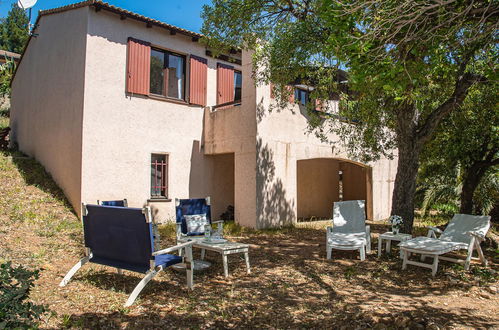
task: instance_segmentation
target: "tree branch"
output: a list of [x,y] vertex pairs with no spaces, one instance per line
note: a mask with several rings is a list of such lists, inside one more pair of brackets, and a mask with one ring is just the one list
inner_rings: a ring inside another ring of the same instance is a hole
[[424,143],[431,138],[432,135],[439,123],[450,113],[455,109],[461,106],[466,97],[470,87],[476,83],[485,79],[483,76],[471,73],[465,73],[460,75],[456,83],[452,96],[443,103],[428,116],[423,124],[417,130],[417,139],[422,143]]

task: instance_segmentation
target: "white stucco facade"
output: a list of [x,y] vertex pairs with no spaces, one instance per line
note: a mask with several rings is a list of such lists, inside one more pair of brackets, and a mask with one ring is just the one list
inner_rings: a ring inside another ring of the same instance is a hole
[[[243,74],[242,105],[215,110],[217,87],[217,64],[226,62],[206,55],[206,47],[182,33],[173,34],[157,25],[148,26],[142,21],[124,17],[106,10],[94,11],[90,5],[40,17],[37,37],[31,40],[14,79],[11,114],[12,135],[20,150],[37,159],[55,179],[77,211],[81,202],[127,198],[130,206],[137,207],[152,205],[157,222],[174,220],[175,198],[195,198],[212,196],[212,216],[217,219],[229,204],[235,206],[235,220],[242,225],[257,228],[281,226],[296,222],[299,217],[324,216],[338,198],[339,168],[357,166],[343,173],[354,173],[342,183],[351,182],[347,190],[343,189],[343,196],[364,196],[371,201],[368,217],[376,219],[388,218],[396,169],[396,160],[383,159],[372,164],[357,164],[351,162],[341,146],[324,144],[312,134],[306,134],[307,119],[294,104],[281,111],[268,111],[271,102],[269,86],[256,86],[251,78],[252,66],[250,53],[242,52],[242,65],[231,64]],[[151,97],[126,94],[127,41],[129,37],[150,42],[154,46],[182,54],[206,58],[208,62],[207,107],[178,103]],[[169,155],[168,182],[168,199],[153,202],[150,195],[151,153],[165,153]],[[313,199],[314,191],[309,185],[317,180],[317,200]]]

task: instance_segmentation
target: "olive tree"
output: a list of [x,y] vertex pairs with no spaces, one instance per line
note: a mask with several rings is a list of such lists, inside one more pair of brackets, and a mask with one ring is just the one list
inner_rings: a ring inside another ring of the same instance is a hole
[[[417,0],[214,0],[211,6],[205,6],[203,12],[204,24],[202,30],[209,46],[219,49],[229,46],[255,50],[254,63],[257,83],[274,83],[276,96],[282,106],[290,93],[288,85],[296,81],[315,86],[312,98],[322,99],[340,94],[341,106],[339,112],[325,123],[320,120],[311,121],[312,128],[323,138],[332,132],[340,136],[352,155],[365,162],[395,154],[398,158],[398,169],[395,181],[391,213],[403,216],[406,233],[411,231],[414,217],[414,199],[420,155],[427,142],[432,138],[440,122],[463,104],[470,88],[477,84],[487,84],[494,76],[497,63],[497,33],[499,5],[493,1]],[[341,68],[349,73],[347,87],[337,73]],[[347,125],[337,120],[338,116],[355,124]]]

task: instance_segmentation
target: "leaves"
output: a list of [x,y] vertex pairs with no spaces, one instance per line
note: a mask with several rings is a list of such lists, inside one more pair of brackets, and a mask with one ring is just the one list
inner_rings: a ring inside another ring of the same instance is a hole
[[34,285],[33,283],[39,276],[38,270],[31,271],[21,266],[13,267],[10,261],[0,265],[0,329],[9,328],[31,328],[36,327],[38,321],[47,310],[45,306],[34,304],[28,300],[30,291]]
[[25,11],[18,7],[16,3],[12,3],[11,9],[8,13],[6,18],[0,21],[0,49],[21,54],[29,36],[28,27],[29,21]]

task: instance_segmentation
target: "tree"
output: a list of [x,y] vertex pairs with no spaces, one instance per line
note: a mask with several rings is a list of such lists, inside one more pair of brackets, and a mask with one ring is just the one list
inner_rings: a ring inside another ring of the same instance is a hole
[[[425,145],[433,136],[440,122],[462,105],[470,88],[479,83],[487,83],[494,74],[494,68],[497,63],[497,32],[499,7],[497,2],[481,1],[467,2],[450,0],[444,1],[414,0],[214,0],[212,6],[205,6],[202,16],[205,20],[202,31],[207,37],[208,45],[219,48],[226,44],[255,50],[254,62],[257,83],[272,81],[276,86],[276,97],[284,102],[289,94],[286,87],[290,82],[298,80],[316,87],[311,97],[326,98],[337,91],[341,93],[340,116],[357,124],[347,125],[334,119],[325,124],[318,121],[312,121],[318,134],[325,137],[329,132],[337,133],[358,160],[369,161],[377,159],[382,155],[390,157],[393,149],[397,148],[398,164],[392,203],[392,214],[400,215],[404,220],[404,231],[411,232],[414,215],[414,198],[420,155]],[[341,90],[342,83],[332,71],[344,67],[348,72],[348,94]]]
[[[499,95],[498,82],[492,82],[488,85],[482,85],[474,86],[470,91],[461,108],[453,112],[448,118],[443,121],[433,139],[422,153],[423,169],[422,177],[435,181],[432,177],[438,177],[442,178],[440,185],[430,184],[431,188],[427,192],[433,192],[436,187],[447,187],[447,189],[436,189],[440,191],[455,191],[460,203],[459,213],[478,214],[491,210],[493,201],[499,196],[490,192],[483,194],[476,194],[477,188],[481,186],[480,192],[485,192],[489,186],[497,186],[498,178],[496,168],[499,163],[499,115],[497,106]],[[431,193],[427,195],[427,199],[432,200]],[[449,197],[449,194],[443,195]]]
[[29,21],[25,11],[18,7],[16,3],[13,3],[11,9],[8,13],[7,17],[1,21],[0,28],[0,49],[18,53],[22,53],[29,36],[28,27]]

